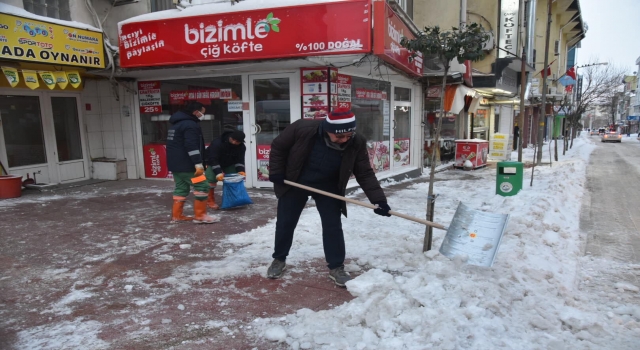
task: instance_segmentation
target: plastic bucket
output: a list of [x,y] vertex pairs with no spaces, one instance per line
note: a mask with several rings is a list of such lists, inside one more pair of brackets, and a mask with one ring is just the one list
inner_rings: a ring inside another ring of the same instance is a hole
[[22,176],[10,175],[2,175],[0,178],[0,199],[6,199],[20,197],[22,192],[21,193],[22,183]]

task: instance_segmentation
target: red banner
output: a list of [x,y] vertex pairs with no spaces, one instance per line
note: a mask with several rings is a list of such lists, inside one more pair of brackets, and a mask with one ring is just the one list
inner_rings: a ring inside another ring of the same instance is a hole
[[411,59],[411,53],[405,48],[400,45],[401,40],[404,36],[409,39],[415,39],[415,37],[409,29],[404,23],[396,14],[386,1],[376,1],[374,5],[375,16],[374,20],[376,24],[374,28],[374,53],[384,60],[396,67],[410,74],[422,77],[423,61],[422,53]]
[[232,61],[323,55],[361,53],[371,53],[371,6],[368,0],[352,0],[348,1],[254,10],[249,11],[163,19],[138,22],[125,23],[121,26],[119,38],[120,65],[124,68]]
[[387,95],[386,91],[373,90],[362,88],[357,88],[356,91],[356,98],[361,99],[385,100],[387,100]]

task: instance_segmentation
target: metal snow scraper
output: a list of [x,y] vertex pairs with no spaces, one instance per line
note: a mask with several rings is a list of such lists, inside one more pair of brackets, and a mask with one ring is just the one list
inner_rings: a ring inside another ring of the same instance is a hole
[[[439,252],[447,257],[452,258],[461,255],[467,256],[467,263],[480,266],[492,266],[507,223],[509,218],[509,214],[495,214],[472,210],[460,202],[449,228],[439,224],[393,211],[389,211],[389,214],[439,229],[447,231]],[[285,184],[334,198],[339,200],[376,210],[377,206],[296,183],[288,180],[284,180]]]
[[458,207],[439,250],[440,253],[450,258],[458,256],[467,256],[466,263],[479,266],[492,267],[504,232],[509,219],[509,214],[498,214],[479,211],[471,209],[460,202]]

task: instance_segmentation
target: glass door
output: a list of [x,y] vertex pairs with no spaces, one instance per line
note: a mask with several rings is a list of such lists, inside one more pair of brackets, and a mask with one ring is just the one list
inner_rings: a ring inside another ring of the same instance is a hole
[[254,163],[251,179],[255,187],[271,187],[272,183],[268,181],[269,173],[269,156],[271,148],[271,142],[289,125],[294,121],[300,118],[299,83],[299,77],[296,73],[256,75],[249,77],[251,101],[250,109],[252,130],[250,130],[252,144],[248,147],[251,151],[251,158]]
[[85,163],[84,159],[78,110],[78,103],[76,97],[60,96],[62,97],[51,97],[51,104],[53,120],[56,148],[58,170],[60,177],[60,182],[72,180],[80,179],[85,177]]
[[394,87],[394,100],[393,123],[393,136],[394,140],[392,149],[393,155],[393,168],[396,169],[402,167],[411,165],[411,117],[412,113],[411,108],[411,95],[412,91],[410,88]]

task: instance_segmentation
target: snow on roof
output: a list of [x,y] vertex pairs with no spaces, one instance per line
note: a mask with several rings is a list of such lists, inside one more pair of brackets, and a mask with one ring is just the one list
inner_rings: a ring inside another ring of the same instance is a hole
[[38,15],[31,13],[21,8],[13,6],[6,4],[0,3],[0,13],[18,16],[28,18],[34,20],[51,23],[81,29],[99,32],[102,33],[101,30],[88,24],[83,23],[74,21],[69,21],[52,18]]
[[348,0],[245,0],[233,5],[229,2],[206,3],[198,5],[191,6],[182,10],[175,9],[155,12],[132,17],[118,23],[119,32],[122,25],[129,23],[160,20],[173,18],[198,16],[247,11],[268,8],[274,8],[324,3],[350,1]]

